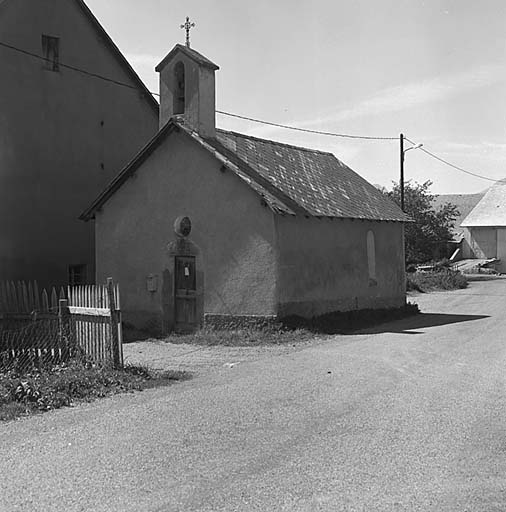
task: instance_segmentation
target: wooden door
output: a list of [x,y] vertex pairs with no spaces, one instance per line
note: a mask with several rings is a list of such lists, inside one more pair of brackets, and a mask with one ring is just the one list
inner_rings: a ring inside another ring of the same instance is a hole
[[185,257],[175,257],[175,330],[179,332],[187,332],[195,330],[198,326],[196,310],[196,272],[195,257],[191,256]]

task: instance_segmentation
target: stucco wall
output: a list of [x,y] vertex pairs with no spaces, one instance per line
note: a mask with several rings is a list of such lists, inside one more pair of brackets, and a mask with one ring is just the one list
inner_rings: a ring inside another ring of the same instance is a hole
[[496,228],[490,227],[481,227],[477,228],[466,228],[464,231],[464,237],[468,244],[470,257],[473,258],[493,258],[497,257],[497,232]]
[[160,71],[160,92],[161,96],[160,107],[160,128],[162,128],[174,114],[174,96],[172,92],[176,90],[174,68],[178,63],[182,63],[184,67],[185,85],[185,122],[204,137],[215,137],[215,76],[214,71],[197,63],[179,51]]
[[502,273],[506,273],[506,227],[502,227],[497,229],[497,258],[501,261],[496,267],[498,271]]
[[494,266],[499,272],[506,273],[506,227],[474,227],[464,229],[465,250],[464,257],[473,258],[497,258],[502,261]]
[[[403,234],[403,224],[396,223],[341,220],[296,218],[276,216],[279,254],[278,280],[279,284],[279,312],[282,316],[293,314],[310,317],[328,312],[370,308],[397,307],[405,305],[405,284]],[[374,233],[375,261],[368,261],[367,234],[370,230]]]
[[[155,110],[137,91],[122,87],[63,68],[58,72],[46,71],[44,62],[0,47],[1,76],[0,94],[0,279],[38,279],[40,284],[66,284],[69,264],[88,264],[90,279],[94,277],[94,241],[93,226],[79,221],[78,217],[105,185],[157,130],[158,120]],[[73,0],[9,0],[0,4],[0,40],[42,56],[41,34],[60,37],[60,61],[125,83],[136,84],[121,66],[89,21]]]
[[273,213],[261,204],[260,197],[230,171],[223,172],[218,161],[183,133],[172,133],[132,177],[117,191],[96,216],[97,250],[97,279],[99,283],[110,276],[120,283],[124,319],[140,328],[156,331],[160,327],[161,309],[161,287],[155,292],[147,292],[146,279],[149,274],[156,274],[160,283],[163,270],[167,264],[166,245],[174,239],[173,226],[174,220],[181,215],[189,216],[193,224],[191,238],[201,250],[204,267],[204,313],[232,315],[270,315],[276,313],[275,280],[275,262]]

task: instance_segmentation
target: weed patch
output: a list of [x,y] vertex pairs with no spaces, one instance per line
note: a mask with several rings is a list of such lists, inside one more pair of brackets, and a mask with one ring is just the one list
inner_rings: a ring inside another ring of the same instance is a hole
[[244,328],[228,330],[206,327],[192,334],[172,334],[164,339],[167,343],[200,345],[209,346],[217,345],[226,346],[250,346],[273,345],[280,345],[300,343],[309,339],[315,335],[311,332],[304,329],[288,329],[284,326],[280,324],[271,327],[261,328]]
[[187,378],[190,376],[182,372],[155,372],[144,367],[134,366],[127,366],[122,369],[114,369],[106,367],[99,367],[79,362],[74,362],[67,365],[56,366],[52,368],[22,373],[11,371],[0,374],[0,421],[10,420],[20,416],[29,415],[76,404],[80,402],[88,402],[108,396],[120,393],[139,391],[158,386],[167,385]]
[[468,281],[465,275],[457,271],[449,269],[443,269],[430,272],[416,272],[407,274],[407,291],[413,291],[426,292],[438,290],[453,290],[466,288],[468,285]]
[[408,304],[402,308],[359,310],[329,313],[309,319],[298,316],[290,316],[280,319],[278,323],[262,328],[248,328],[228,330],[206,327],[192,334],[171,334],[163,340],[168,343],[181,344],[235,346],[249,346],[295,344],[308,341],[318,334],[345,334],[357,330],[413,315],[419,313],[418,305],[414,304]]

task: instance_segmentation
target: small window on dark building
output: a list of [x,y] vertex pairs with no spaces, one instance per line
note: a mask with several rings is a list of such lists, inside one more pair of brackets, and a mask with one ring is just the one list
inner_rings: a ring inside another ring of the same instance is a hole
[[81,264],[79,265],[69,265],[69,273],[68,280],[70,286],[75,286],[82,285],[86,284],[87,279],[86,270],[86,264]]
[[183,62],[180,61],[175,64],[174,70],[174,97],[173,114],[184,114],[185,110],[185,70]]
[[58,72],[59,70],[59,39],[60,38],[46,35],[42,35],[42,50],[43,56],[46,60],[45,63],[45,68],[51,71]]

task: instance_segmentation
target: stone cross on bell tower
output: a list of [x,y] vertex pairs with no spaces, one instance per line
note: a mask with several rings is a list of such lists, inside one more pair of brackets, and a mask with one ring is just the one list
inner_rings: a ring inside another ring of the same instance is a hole
[[189,17],[187,15],[185,23],[180,26],[181,29],[185,29],[186,33],[186,47],[190,48],[190,32],[191,28],[195,27],[195,23],[191,22],[190,21]]

